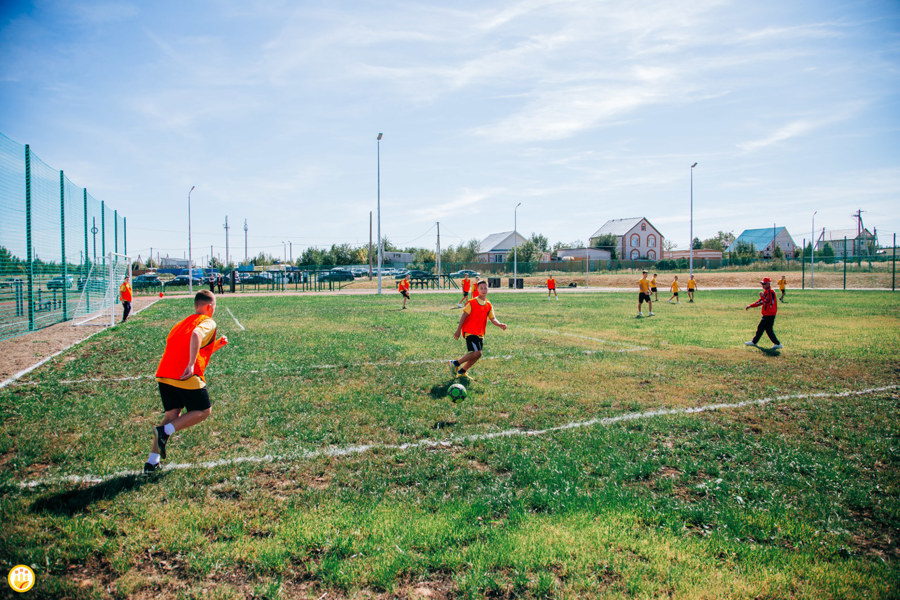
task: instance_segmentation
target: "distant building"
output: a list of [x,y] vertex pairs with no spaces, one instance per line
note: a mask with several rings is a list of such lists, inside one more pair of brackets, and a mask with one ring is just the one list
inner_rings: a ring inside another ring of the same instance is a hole
[[558,249],[557,254],[558,260],[585,260],[586,258],[590,260],[608,260],[612,257],[610,251],[596,248],[571,248],[567,249]]
[[504,232],[491,234],[479,244],[477,252],[477,258],[479,262],[494,263],[513,261],[514,247],[523,245],[528,239],[513,231]]
[[159,264],[159,268],[164,269],[187,269],[189,264],[188,259],[184,259],[172,258],[167,256],[160,259]]
[[821,251],[824,247],[826,243],[830,244],[836,256],[853,256],[866,255],[873,252],[875,247],[875,236],[866,229],[861,232],[856,229],[841,229],[829,230],[825,229],[817,241],[816,246],[816,251]]
[[[720,260],[724,253],[721,251],[706,249],[694,249],[693,254],[693,258],[696,260],[706,260],[704,259]],[[664,252],[664,258],[671,259],[690,258],[691,254],[690,250],[673,250]]]
[[731,253],[735,252],[740,244],[749,244],[758,253],[761,258],[772,258],[775,247],[780,248],[785,258],[793,258],[796,253],[796,244],[785,227],[775,228],[776,227],[744,230],[724,252]]
[[413,253],[397,252],[382,252],[382,259],[383,263],[388,263],[396,265],[407,265],[413,262]]
[[662,256],[663,236],[646,218],[633,218],[609,220],[590,237],[590,245],[594,247],[596,239],[608,235],[615,235],[618,239],[616,246],[619,259],[638,259],[657,260]]

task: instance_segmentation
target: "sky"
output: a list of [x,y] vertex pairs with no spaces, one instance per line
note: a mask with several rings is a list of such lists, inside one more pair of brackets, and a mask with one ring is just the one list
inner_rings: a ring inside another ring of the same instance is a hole
[[784,225],[798,244],[811,236],[813,212],[817,230],[856,228],[855,211],[886,245],[900,228],[900,7],[896,0],[701,0],[253,1],[0,0],[0,130],[126,217],[129,255],[186,256],[189,189],[193,256],[224,255],[228,217],[230,258],[243,261],[245,219],[248,255],[299,256],[304,248],[368,244],[371,212],[377,229],[379,194],[381,233],[397,246],[436,247],[438,221],[442,248],[503,231],[544,234],[551,243],[585,241],[609,219],[645,217],[678,248],[688,248],[693,210],[693,236],[705,239],[722,232]]

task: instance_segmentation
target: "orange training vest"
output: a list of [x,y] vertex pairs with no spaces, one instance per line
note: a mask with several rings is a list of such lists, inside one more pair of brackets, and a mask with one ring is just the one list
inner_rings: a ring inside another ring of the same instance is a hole
[[554,290],[556,286],[555,281],[555,279],[551,278],[547,280],[547,284],[548,290]]
[[129,282],[124,282],[120,287],[120,297],[123,302],[132,302],[132,288]]
[[465,277],[462,281],[462,291],[466,293],[470,291],[470,285],[471,283],[469,278]]
[[409,282],[403,278],[398,285],[398,291],[408,291],[409,289]]
[[486,325],[488,317],[492,309],[491,303],[487,300],[483,307],[478,301],[476,297],[469,302],[471,310],[466,320],[463,322],[462,333],[468,335],[484,336],[486,329]]
[[[202,321],[210,318],[206,315],[194,314],[176,324],[169,333],[166,340],[166,346],[155,376],[170,379],[180,379],[190,361],[190,338],[194,330]],[[193,372],[205,382],[204,372],[213,353],[222,347],[221,338],[216,340],[214,332],[211,342],[199,349]]]

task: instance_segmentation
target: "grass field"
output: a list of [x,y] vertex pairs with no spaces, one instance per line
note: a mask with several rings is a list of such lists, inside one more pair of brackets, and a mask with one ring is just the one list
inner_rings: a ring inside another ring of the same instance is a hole
[[780,309],[775,328],[785,348],[777,354],[744,347],[759,319],[753,291],[700,292],[697,304],[655,304],[656,317],[637,319],[635,293],[564,294],[558,303],[538,294],[490,294],[506,333],[489,325],[485,358],[473,369],[468,399],[455,405],[445,396],[451,377],[446,362],[465,348],[451,337],[460,314],[453,295],[416,294],[404,312],[395,296],[220,298],[216,321],[231,343],[215,356],[207,373],[214,407],[210,420],[172,436],[166,470],[154,478],[133,475],[142,467],[161,408],[153,376],[168,329],[191,310],[186,298],[158,303],[124,325],[93,337],[0,392],[0,565],[31,564],[37,575],[34,598],[391,598],[900,598],[900,299],[886,292],[797,292]]

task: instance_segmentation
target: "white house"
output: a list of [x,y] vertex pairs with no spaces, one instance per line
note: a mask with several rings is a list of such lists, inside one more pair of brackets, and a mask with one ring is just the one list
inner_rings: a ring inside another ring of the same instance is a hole
[[618,259],[640,259],[657,260],[662,257],[663,237],[659,231],[645,218],[639,218],[616,219],[608,221],[590,237],[590,246],[594,245],[597,238],[607,235],[614,235],[618,237],[617,250]]
[[830,244],[834,251],[836,256],[854,256],[863,255],[874,251],[875,239],[874,235],[864,228],[861,232],[856,229],[835,229],[831,230],[825,229],[817,241],[816,246],[817,251],[822,251],[826,243]]
[[492,263],[513,261],[514,246],[521,246],[528,240],[514,231],[504,232],[491,234],[479,244],[477,252],[477,258],[479,262],[487,262]]

